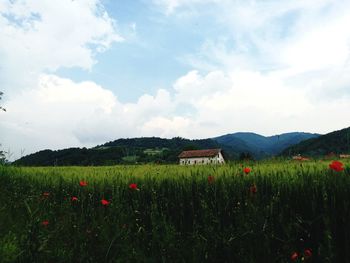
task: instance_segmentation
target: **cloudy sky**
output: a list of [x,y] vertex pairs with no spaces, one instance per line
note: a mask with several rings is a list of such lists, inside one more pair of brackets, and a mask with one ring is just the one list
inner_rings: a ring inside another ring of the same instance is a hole
[[0,112],[0,141],[3,150],[10,150],[12,159],[43,149],[57,149],[78,146],[89,147],[122,137],[146,136],[203,138],[241,131],[248,131],[268,135],[297,131],[324,133],[350,126],[350,0],[163,0],[0,0],[0,91],[5,92],[1,102],[8,112]]

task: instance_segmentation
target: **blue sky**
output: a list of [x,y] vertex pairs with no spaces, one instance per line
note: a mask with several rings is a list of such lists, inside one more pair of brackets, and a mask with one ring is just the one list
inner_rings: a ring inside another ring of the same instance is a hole
[[208,38],[216,36],[220,31],[224,31],[210,17],[205,15],[181,18],[165,14],[162,10],[146,1],[103,1],[104,6],[110,16],[116,19],[118,31],[126,39],[122,42],[114,44],[111,48],[94,56],[97,61],[92,71],[88,72],[79,68],[62,68],[58,72],[61,76],[68,77],[77,81],[89,79],[103,86],[116,92],[121,100],[128,102],[135,101],[140,96],[147,92],[153,93],[160,88],[169,88],[178,77],[186,73],[193,68],[184,61],[184,56],[196,52],[200,44]]
[[247,131],[270,135],[294,131],[325,133],[349,126],[350,88],[350,1],[316,0],[309,1],[287,0],[243,0],[239,1],[219,0],[142,0],[136,1],[84,0],[26,0],[18,1],[0,0],[0,87],[5,94],[2,102],[8,112],[0,112],[0,141],[4,150],[10,150],[12,159],[43,149],[57,149],[71,147],[89,147],[119,138],[145,136],[204,138],[241,131]]

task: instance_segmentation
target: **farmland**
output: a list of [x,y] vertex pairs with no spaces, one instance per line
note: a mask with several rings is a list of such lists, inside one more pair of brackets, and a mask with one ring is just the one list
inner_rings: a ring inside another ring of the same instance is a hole
[[350,262],[350,161],[344,161],[344,169],[329,169],[330,161],[295,162],[291,161],[263,161],[256,163],[233,163],[221,166],[206,166],[184,167],[173,165],[110,166],[98,167],[42,167],[32,168],[0,166],[0,262]]

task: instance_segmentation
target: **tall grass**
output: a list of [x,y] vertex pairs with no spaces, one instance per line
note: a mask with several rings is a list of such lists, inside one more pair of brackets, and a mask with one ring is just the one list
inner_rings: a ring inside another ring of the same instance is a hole
[[[297,252],[299,262],[350,262],[350,174],[349,163],[345,164],[346,169],[338,173],[329,169],[328,162],[271,162],[232,164],[221,166],[200,166],[190,167],[150,165],[137,166],[89,167],[58,167],[38,168],[0,167],[0,262],[290,262],[292,253]],[[248,165],[253,171],[246,176],[242,169]],[[136,183],[140,191],[129,189],[129,183]],[[304,257],[306,248],[312,251],[312,257]],[[81,179],[89,183],[85,188],[78,185]],[[107,206],[101,205],[101,198],[112,202]],[[78,201],[71,201],[72,196],[77,197]],[[45,227],[42,221],[49,221]],[[256,193],[250,189],[256,187]],[[208,176],[214,179],[208,181]]]

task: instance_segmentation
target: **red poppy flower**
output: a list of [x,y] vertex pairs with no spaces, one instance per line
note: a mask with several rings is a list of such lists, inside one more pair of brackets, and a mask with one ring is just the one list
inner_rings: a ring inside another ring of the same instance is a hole
[[310,258],[312,255],[312,250],[310,249],[305,249],[304,252],[304,254],[306,258]]
[[48,192],[44,192],[42,195],[42,196],[47,198],[48,196],[49,198],[50,193]]
[[84,187],[88,185],[89,184],[85,181],[80,181],[79,184],[81,187]]
[[78,201],[78,198],[75,196],[74,196],[70,199],[73,201]]
[[343,163],[342,163],[338,161],[333,161],[330,165],[329,163],[329,168],[335,171],[339,172],[344,170]]
[[131,183],[129,186],[130,189],[133,190],[139,190],[136,183]]
[[103,206],[108,206],[110,203],[110,201],[103,199],[102,198],[101,203]]
[[251,168],[247,167],[245,168],[243,169],[245,170],[243,170],[245,174],[249,174],[251,172]]
[[49,225],[49,221],[48,220],[44,220],[44,222],[43,220],[41,224],[46,227],[47,226]]
[[214,176],[208,176],[208,183],[211,183],[209,184],[214,183],[214,179],[215,181]]
[[296,261],[298,257],[298,253],[297,252],[293,252],[291,256],[291,260],[294,261]]
[[250,187],[249,189],[250,193],[254,194],[257,193],[257,188],[255,184],[251,186]]

